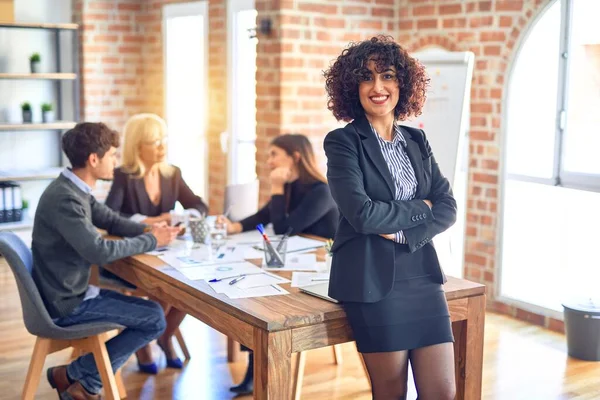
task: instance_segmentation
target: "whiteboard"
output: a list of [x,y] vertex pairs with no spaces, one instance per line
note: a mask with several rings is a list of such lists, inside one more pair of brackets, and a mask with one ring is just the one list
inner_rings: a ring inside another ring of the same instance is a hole
[[441,171],[451,184],[458,207],[457,223],[447,231],[433,239],[442,266],[448,275],[462,277],[463,269],[465,229],[469,139],[468,135],[470,112],[469,108],[474,56],[473,52],[452,52],[436,49],[411,54],[424,65],[431,80],[422,115],[409,121],[403,121],[402,124],[423,129],[425,132]]

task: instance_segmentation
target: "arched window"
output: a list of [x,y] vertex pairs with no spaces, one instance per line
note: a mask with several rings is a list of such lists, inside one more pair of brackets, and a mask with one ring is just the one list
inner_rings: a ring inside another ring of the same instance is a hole
[[599,296],[600,259],[597,249],[600,245],[600,31],[596,18],[600,13],[600,2],[593,0],[556,0],[548,5],[531,26],[518,51],[509,76],[505,106],[505,179],[503,189],[500,300],[538,306],[550,310],[561,311],[561,302],[576,296]]

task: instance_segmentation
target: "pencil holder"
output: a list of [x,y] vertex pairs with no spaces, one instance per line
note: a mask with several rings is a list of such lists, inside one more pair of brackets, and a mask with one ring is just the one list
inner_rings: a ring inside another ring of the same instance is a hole
[[[265,266],[273,268],[281,268],[285,265],[285,261],[287,248],[287,239],[282,241],[280,240],[271,240],[272,248],[269,248],[267,241],[263,240],[263,247],[265,254]],[[277,258],[271,249],[275,249],[279,255],[280,259]]]
[[210,228],[205,218],[189,218],[188,223],[191,233],[193,241],[197,243],[207,243],[210,236]]

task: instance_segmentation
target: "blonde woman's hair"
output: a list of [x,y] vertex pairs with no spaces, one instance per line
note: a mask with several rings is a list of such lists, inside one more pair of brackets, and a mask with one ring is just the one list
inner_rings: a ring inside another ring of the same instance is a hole
[[[143,177],[146,169],[140,157],[139,153],[142,142],[156,140],[167,136],[167,127],[165,122],[162,118],[155,114],[148,113],[137,114],[129,118],[124,127],[123,131],[124,141],[122,157],[122,170],[138,178]],[[168,175],[172,169],[166,162],[159,165],[160,170],[163,175]]]

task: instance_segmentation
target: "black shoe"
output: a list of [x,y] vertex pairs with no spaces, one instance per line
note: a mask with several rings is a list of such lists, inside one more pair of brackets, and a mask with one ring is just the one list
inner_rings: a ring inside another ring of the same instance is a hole
[[247,370],[244,378],[242,382],[235,386],[230,387],[230,391],[240,395],[245,395],[252,394],[253,392],[254,365],[253,360],[253,355],[252,351],[249,355],[249,362]]

